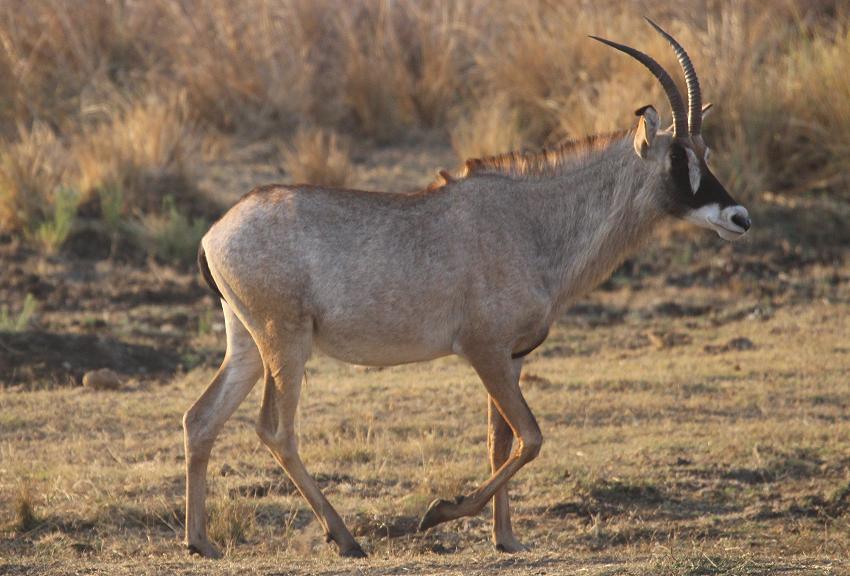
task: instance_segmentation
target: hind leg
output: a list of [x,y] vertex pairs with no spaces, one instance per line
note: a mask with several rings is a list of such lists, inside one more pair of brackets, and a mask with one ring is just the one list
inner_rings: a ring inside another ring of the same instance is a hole
[[258,350],[251,336],[226,302],[222,301],[227,337],[227,350],[221,366],[210,384],[201,396],[185,414],[183,419],[186,469],[186,500],[185,543],[191,552],[208,557],[220,557],[220,551],[207,539],[205,509],[206,477],[209,458],[215,439],[223,426],[258,380],[262,372],[262,364]]
[[306,469],[298,453],[294,424],[300,393],[305,364],[310,354],[312,337],[309,322],[299,326],[290,326],[269,342],[273,350],[262,349],[265,366],[265,386],[261,410],[257,425],[257,433],[309,504],[324,530],[327,540],[336,542],[340,555],[352,557],[366,557],[340,517]]
[[[492,399],[488,399],[488,446],[492,473],[495,473],[509,458],[513,442],[513,432],[508,424],[499,412]],[[497,550],[504,552],[519,552],[527,549],[514,535],[512,528],[510,516],[508,491],[506,482],[493,496],[493,541]]]

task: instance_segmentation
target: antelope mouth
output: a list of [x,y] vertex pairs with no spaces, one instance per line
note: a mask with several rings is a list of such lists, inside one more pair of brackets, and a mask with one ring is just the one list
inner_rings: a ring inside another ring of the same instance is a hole
[[702,227],[712,229],[723,239],[729,241],[736,241],[745,235],[751,226],[751,222],[747,209],[739,205],[728,206],[722,209],[718,204],[711,204],[692,211],[686,215],[687,220]]

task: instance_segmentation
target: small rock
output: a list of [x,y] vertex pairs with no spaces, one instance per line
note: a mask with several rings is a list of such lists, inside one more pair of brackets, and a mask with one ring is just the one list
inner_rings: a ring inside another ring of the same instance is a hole
[[678,346],[690,344],[692,341],[691,337],[687,334],[673,331],[666,332],[662,331],[653,331],[651,330],[646,332],[646,336],[651,344],[658,350]]
[[718,354],[736,350],[741,351],[748,350],[752,350],[756,348],[755,344],[749,339],[745,337],[738,337],[730,340],[725,345],[708,345],[704,346],[704,352],[711,354]]
[[87,542],[75,541],[70,544],[70,548],[74,550],[78,554],[90,554],[96,552],[95,547],[91,544]]
[[749,339],[745,337],[740,337],[730,340],[727,344],[728,349],[740,350],[750,350],[755,348],[754,343]]
[[105,368],[98,370],[90,371],[84,374],[82,381],[83,386],[95,390],[118,390],[121,386],[121,381],[117,373],[110,369]]

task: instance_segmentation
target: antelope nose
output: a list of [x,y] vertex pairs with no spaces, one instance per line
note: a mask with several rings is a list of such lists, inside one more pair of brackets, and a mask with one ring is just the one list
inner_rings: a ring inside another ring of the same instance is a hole
[[751,226],[751,222],[750,218],[739,213],[735,214],[731,217],[731,221],[736,225],[743,229],[745,232],[748,231]]

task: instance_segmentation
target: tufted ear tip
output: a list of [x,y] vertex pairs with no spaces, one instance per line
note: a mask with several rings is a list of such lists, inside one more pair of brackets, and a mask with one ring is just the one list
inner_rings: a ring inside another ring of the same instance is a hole
[[650,103],[635,110],[635,116],[645,119],[649,124],[653,126],[653,130],[657,131],[659,123],[659,116],[657,110]]
[[648,104],[639,108],[634,111],[634,115],[638,117],[643,116],[646,112],[648,109],[652,108],[654,109],[652,105]]

